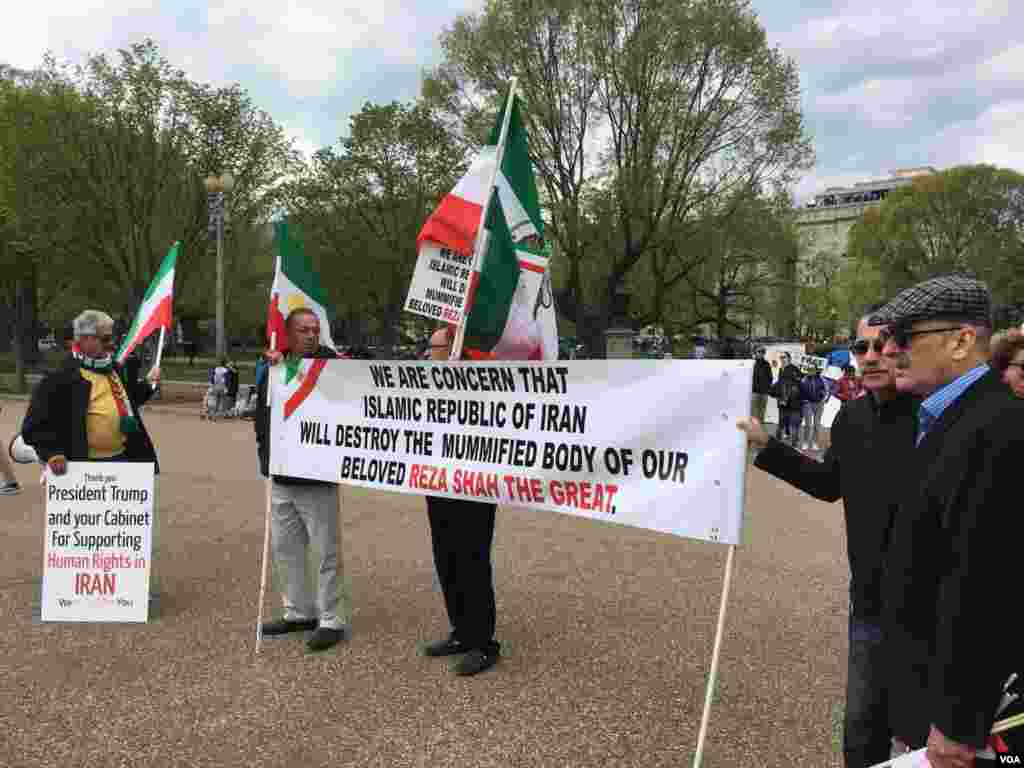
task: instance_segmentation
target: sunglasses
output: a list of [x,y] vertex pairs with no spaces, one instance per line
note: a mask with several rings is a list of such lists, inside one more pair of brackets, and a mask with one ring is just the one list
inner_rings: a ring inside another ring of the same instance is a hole
[[901,348],[906,348],[910,345],[912,337],[922,335],[962,330],[963,326],[950,327],[912,331],[905,328],[897,328],[890,330],[883,330],[879,335],[878,339],[882,341],[883,345],[889,340],[892,340],[895,345]]
[[881,354],[886,342],[884,337],[880,336],[873,339],[856,339],[850,346],[850,351],[854,354],[860,356],[866,355],[869,349],[873,349],[876,353]]

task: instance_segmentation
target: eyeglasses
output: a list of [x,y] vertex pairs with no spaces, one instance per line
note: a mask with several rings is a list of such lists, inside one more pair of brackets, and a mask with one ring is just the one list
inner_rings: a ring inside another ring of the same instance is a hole
[[891,339],[895,345],[901,348],[909,347],[911,338],[915,336],[961,330],[964,326],[956,326],[950,327],[912,331],[904,328],[897,328],[890,331],[886,330],[881,332],[878,338],[883,340],[883,346],[886,341]]
[[854,354],[860,356],[866,355],[869,349],[873,349],[876,353],[881,354],[884,348],[886,340],[884,336],[880,336],[872,339],[856,339],[850,346],[850,351]]

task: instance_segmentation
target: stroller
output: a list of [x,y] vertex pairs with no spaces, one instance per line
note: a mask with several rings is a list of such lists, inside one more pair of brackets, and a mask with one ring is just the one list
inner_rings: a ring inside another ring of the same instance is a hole
[[257,387],[254,385],[247,385],[240,389],[236,397],[234,406],[231,412],[231,416],[235,418],[254,418],[257,407]]

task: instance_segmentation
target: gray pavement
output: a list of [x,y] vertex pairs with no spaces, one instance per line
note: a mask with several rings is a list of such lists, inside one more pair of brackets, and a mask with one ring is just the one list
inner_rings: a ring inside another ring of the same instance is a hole
[[[695,749],[725,561],[724,547],[550,513],[504,507],[499,512],[494,553],[502,662],[476,678],[454,678],[445,661],[417,656],[417,645],[447,633],[442,600],[433,578],[427,521],[421,497],[343,489],[343,550],[354,603],[353,638],[322,655],[309,655],[300,636],[266,639],[260,656],[253,655],[264,513],[251,422],[204,423],[193,406],[151,408],[146,418],[165,469],[158,482],[159,550],[155,558],[161,594],[157,616],[145,625],[41,623],[33,618],[42,566],[42,498],[35,467],[16,468],[26,489],[19,497],[0,497],[4,552],[0,572],[0,763],[11,768],[99,766],[690,766]],[[719,676],[704,762],[708,766],[840,766],[833,734],[845,682],[847,573],[841,507],[814,501],[752,469],[747,479],[747,542],[738,552]],[[26,402],[0,399],[0,436],[5,444],[20,422]],[[265,610],[276,612],[280,599],[274,593]]]

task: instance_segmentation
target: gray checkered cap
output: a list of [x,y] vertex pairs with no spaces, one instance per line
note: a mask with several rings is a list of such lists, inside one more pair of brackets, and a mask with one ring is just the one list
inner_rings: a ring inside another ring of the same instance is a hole
[[929,279],[902,291],[870,317],[869,325],[907,326],[915,322],[947,318],[967,321],[988,327],[992,326],[991,294],[986,284],[968,276],[959,274],[950,274]]

